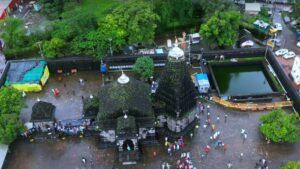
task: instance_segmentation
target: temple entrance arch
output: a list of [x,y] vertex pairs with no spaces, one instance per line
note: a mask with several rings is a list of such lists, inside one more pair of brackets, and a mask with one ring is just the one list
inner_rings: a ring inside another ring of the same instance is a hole
[[134,144],[132,140],[128,139],[124,141],[122,147],[124,152],[125,151],[130,151],[134,150]]

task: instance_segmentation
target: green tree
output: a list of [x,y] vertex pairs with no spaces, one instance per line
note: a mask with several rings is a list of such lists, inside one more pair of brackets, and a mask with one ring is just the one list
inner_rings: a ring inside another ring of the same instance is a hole
[[275,110],[268,114],[261,116],[260,120],[262,123],[261,127],[260,125],[260,130],[265,137],[276,143],[286,142],[293,143],[297,141],[299,137],[299,131],[298,127],[296,123],[299,121],[299,117],[296,113],[290,114],[286,114],[283,110],[279,109],[280,110]]
[[97,22],[96,17],[92,14],[88,12],[80,10],[80,8],[76,8],[76,9],[62,13],[62,20],[58,20],[54,22],[53,21],[52,27],[53,31],[52,33],[52,37],[58,38],[62,39],[66,41],[70,41],[76,37],[82,35],[80,34],[85,34],[89,32],[90,31],[97,29]]
[[41,0],[38,2],[40,2],[43,8],[42,7],[42,12],[51,19],[55,19],[58,18],[63,11],[64,7],[65,0]]
[[236,41],[238,37],[238,33],[241,17],[240,13],[239,13],[235,11],[228,11],[226,12],[216,12],[207,22],[202,25],[201,24],[200,32],[201,36],[212,44],[215,43],[220,47],[228,47],[233,45]]
[[293,14],[296,18],[299,17],[300,17],[300,5],[300,0],[298,0],[299,2],[295,3],[294,5],[294,9]]
[[113,51],[119,51],[126,43],[125,39],[126,31],[119,27],[115,20],[113,19],[111,15],[108,15],[100,25],[100,27],[96,30],[91,31],[84,34],[82,34],[74,39],[71,44],[72,53],[76,55],[80,55],[80,54],[92,56],[99,60],[103,58],[108,52],[111,44],[111,46]]
[[19,114],[24,105],[24,100],[23,100],[21,92],[11,87],[2,87],[0,90],[0,114]]
[[126,32],[126,42],[130,44],[135,43],[144,42],[149,43],[153,42],[155,33],[155,29],[157,28],[157,24],[156,23],[159,19],[158,14],[154,13],[152,4],[150,2],[137,0],[128,0],[130,1],[123,3],[125,4],[120,5],[115,9],[112,12],[108,17],[112,20],[114,20],[113,22],[117,24],[119,28]]
[[281,169],[300,169],[300,161],[289,161],[288,163],[281,167]]
[[18,116],[18,114],[0,114],[0,143],[5,144],[9,144],[15,140],[19,134],[24,131],[24,127]]
[[0,90],[0,143],[7,144],[8,144],[15,140],[15,139],[19,133],[23,131],[24,127],[19,118],[19,115],[21,110],[24,106],[24,101],[22,97],[21,92],[11,87],[2,87]]
[[154,8],[155,12],[159,15],[160,19],[159,26],[160,24],[160,29],[162,28],[164,29],[173,28],[178,26],[191,25],[194,19],[199,17],[196,17],[197,11],[200,11],[196,8],[201,5],[197,5],[193,0],[163,0],[165,1],[158,0],[154,0]]
[[78,55],[82,54],[90,56],[92,56],[98,59],[102,59],[105,55],[106,54],[109,47],[109,41],[108,43],[101,31],[92,31],[77,37],[72,41],[72,47],[71,45],[72,52],[73,54]]
[[216,12],[222,12],[227,11],[234,10],[236,9],[235,5],[232,0],[197,0],[199,1],[195,1],[201,6],[203,11],[204,11],[206,17],[208,18],[214,14]]
[[65,55],[64,54],[64,51],[66,44],[64,41],[64,40],[57,38],[53,38],[49,41],[46,41],[43,45],[43,46],[45,57],[50,58],[55,58],[61,56]]
[[5,18],[7,19],[1,21],[0,23],[0,27],[1,31],[0,34],[1,38],[3,38],[5,42],[5,45],[6,49],[10,49],[19,48],[24,46],[25,33],[24,22],[20,19],[9,17]]
[[142,56],[144,57],[139,57],[136,61],[133,67],[133,71],[140,76],[145,79],[147,79],[151,77],[152,75],[153,77],[154,69],[154,64],[153,59],[147,56]]

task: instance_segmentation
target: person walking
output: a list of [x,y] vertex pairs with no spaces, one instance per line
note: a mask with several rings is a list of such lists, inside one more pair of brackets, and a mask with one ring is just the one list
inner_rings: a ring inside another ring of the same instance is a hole
[[243,143],[246,141],[247,137],[247,133],[244,133],[243,136]]
[[227,118],[228,116],[229,115],[225,114],[225,120],[224,118],[225,124],[227,122]]
[[242,159],[243,161],[244,154],[242,153],[241,152],[239,157],[241,161]]
[[212,132],[216,131],[215,130],[215,125],[213,123],[211,126]]
[[232,165],[231,161],[228,161],[227,166],[228,169],[232,168],[233,164]]
[[224,153],[226,153],[228,146],[227,144],[223,143],[223,147]]
[[219,122],[220,120],[220,116],[218,114],[217,117],[216,121]]
[[206,156],[210,153],[211,149],[212,148],[208,145],[206,145],[205,149],[204,147],[204,151],[206,155]]

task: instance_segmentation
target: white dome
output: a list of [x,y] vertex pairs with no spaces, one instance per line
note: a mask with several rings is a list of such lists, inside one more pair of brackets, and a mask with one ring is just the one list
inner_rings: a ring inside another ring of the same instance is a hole
[[175,46],[169,51],[168,56],[177,60],[179,59],[183,59],[184,57],[184,52],[181,48],[180,49],[176,43]]
[[122,74],[118,79],[118,81],[117,79],[118,83],[123,84],[127,84],[129,82],[129,78],[123,71]]

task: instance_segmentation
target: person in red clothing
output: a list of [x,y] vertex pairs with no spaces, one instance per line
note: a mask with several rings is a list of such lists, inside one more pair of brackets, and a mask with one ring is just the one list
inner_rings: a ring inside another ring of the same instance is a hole
[[208,144],[204,149],[206,155],[208,155],[210,153],[211,149],[211,148]]

